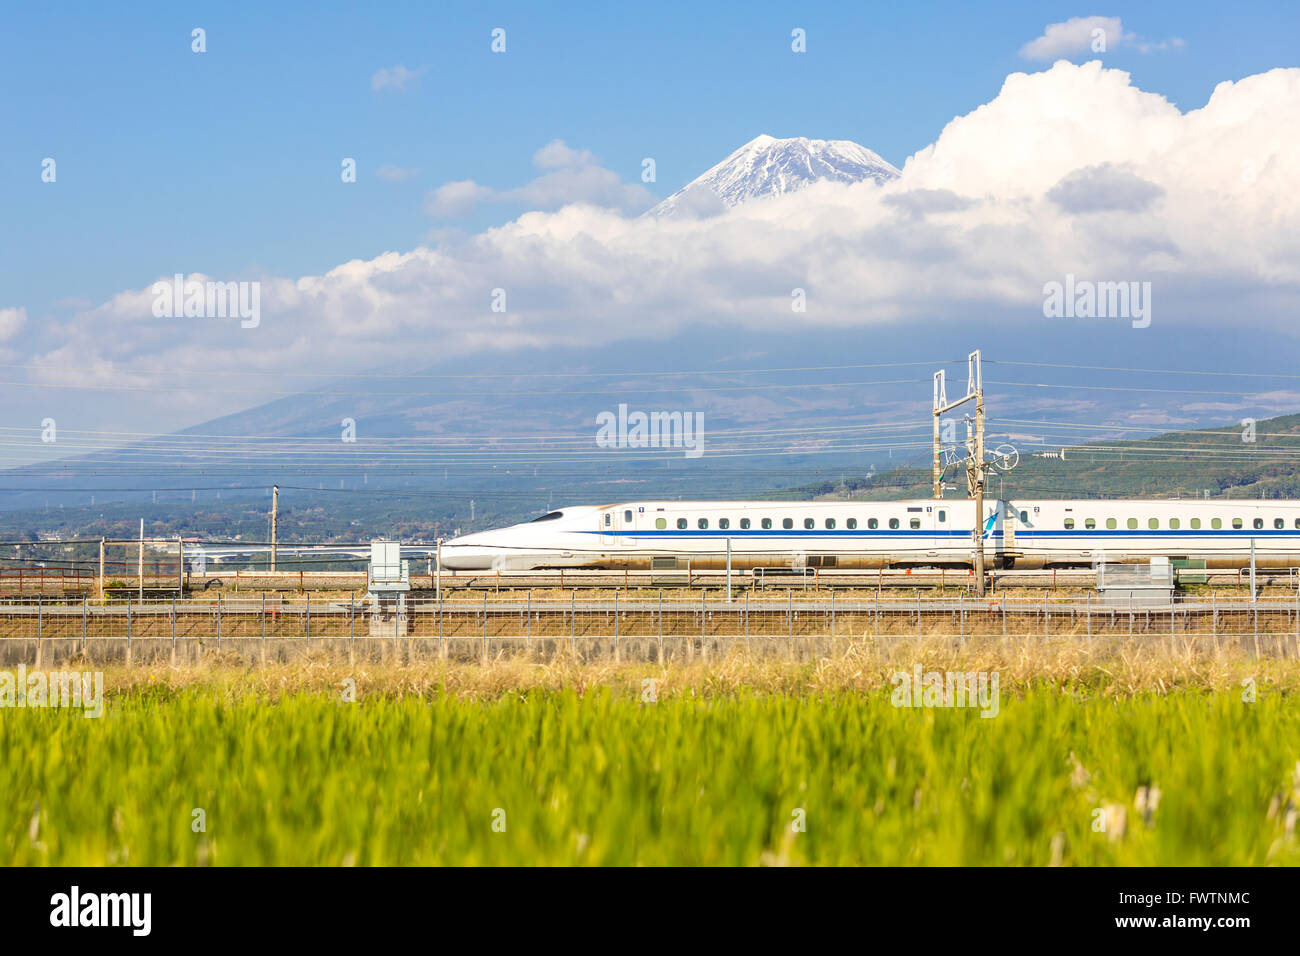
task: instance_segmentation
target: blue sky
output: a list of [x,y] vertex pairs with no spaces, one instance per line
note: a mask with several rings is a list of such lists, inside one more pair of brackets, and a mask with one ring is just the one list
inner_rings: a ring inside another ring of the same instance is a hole
[[[536,175],[529,157],[553,138],[592,152],[628,182],[638,181],[642,157],[656,158],[659,180],[648,188],[663,197],[760,132],[856,140],[900,167],[910,153],[935,141],[947,121],[995,98],[1008,73],[1045,69],[1017,53],[1049,23],[1092,14],[1123,16],[1124,29],[1155,43],[1180,37],[1182,48],[1143,53],[1125,45],[1107,53],[1105,64],[1132,72],[1134,85],[1167,97],[1184,110],[1202,106],[1217,83],[1297,62],[1298,8],[1292,3],[1217,4],[1181,2],[1135,4],[1132,10],[1101,10],[1067,4],[839,4],[547,4],[124,4],[8,5],[0,46],[0,131],[0,254],[4,261],[0,306],[24,306],[34,319],[73,300],[95,303],[173,272],[313,274],[348,260],[416,247],[435,228],[453,226],[472,232],[520,213],[521,207],[487,206],[465,220],[436,222],[422,209],[425,193],[450,180],[470,179],[497,188],[516,187]],[[402,89],[371,89],[375,71],[400,65],[420,73]],[[416,171],[404,182],[382,182],[375,171],[385,164]],[[493,27],[507,29],[507,53],[495,56],[488,48]],[[55,186],[40,182],[40,162],[47,155],[58,162]],[[357,158],[358,183],[340,183],[341,158]],[[808,53],[790,53],[790,30],[807,30]],[[190,30],[206,29],[207,53],[190,52]]]

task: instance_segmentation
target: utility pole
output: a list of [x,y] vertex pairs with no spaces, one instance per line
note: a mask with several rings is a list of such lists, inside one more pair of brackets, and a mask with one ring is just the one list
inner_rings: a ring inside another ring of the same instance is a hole
[[278,529],[278,485],[273,485],[272,494],[271,529],[270,569],[272,572],[276,571],[277,557]]
[[982,387],[981,353],[977,349],[968,355],[968,381],[966,395],[952,403],[946,400],[945,374],[942,370],[934,374],[934,422],[933,496],[936,500],[942,497],[942,465],[940,439],[940,416],[970,401],[975,402],[975,416],[973,422],[967,417],[967,490],[975,505],[973,529],[973,561],[978,595],[983,596],[985,591],[983,531],[984,519],[984,496],[988,465],[984,457],[985,410]]
[[934,374],[933,418],[932,498],[936,500],[943,498],[942,485],[943,466],[942,461],[941,430],[941,409],[947,405],[946,394],[945,371],[941,370]]

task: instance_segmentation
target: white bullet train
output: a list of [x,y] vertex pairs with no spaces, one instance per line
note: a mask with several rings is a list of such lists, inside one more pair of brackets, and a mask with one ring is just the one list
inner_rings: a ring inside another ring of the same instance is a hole
[[[646,569],[651,568],[714,569],[726,567],[729,551],[732,568],[847,568],[971,566],[974,505],[971,501],[922,499],[894,501],[646,501],[560,508],[525,523],[458,537],[442,546],[442,567],[451,570],[521,570],[566,568]],[[983,527],[985,562],[990,567],[1044,568],[1089,565],[1098,561],[1137,562],[1156,556],[1204,561],[1209,569],[1248,566],[1253,545],[1257,567],[1300,567],[1300,501],[1219,499],[986,500]]]

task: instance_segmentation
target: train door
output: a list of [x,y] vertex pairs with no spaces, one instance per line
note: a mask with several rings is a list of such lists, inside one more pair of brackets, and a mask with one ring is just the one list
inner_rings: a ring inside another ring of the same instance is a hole
[[1015,506],[1009,502],[1000,502],[1002,533],[998,540],[997,550],[1002,553],[1015,552],[1016,547],[1015,540],[1015,535],[1017,523]]
[[938,504],[926,508],[930,513],[933,535],[933,547],[941,556],[953,546],[952,532],[955,525],[954,516],[954,510],[950,504]]
[[927,558],[934,558],[939,557],[938,547],[941,526],[939,518],[940,510],[944,513],[945,524],[948,517],[948,508],[943,506],[925,506],[922,518],[921,528],[925,533],[916,540],[915,544],[917,548],[924,548],[923,556]]
[[637,543],[636,534],[637,526],[638,508],[624,508],[618,510],[615,521],[618,541],[622,547],[635,547]]

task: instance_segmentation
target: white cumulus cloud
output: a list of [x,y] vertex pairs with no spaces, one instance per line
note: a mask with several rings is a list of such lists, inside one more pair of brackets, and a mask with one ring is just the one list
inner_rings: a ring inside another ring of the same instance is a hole
[[392,67],[379,69],[371,76],[371,85],[372,91],[376,92],[386,89],[401,91],[406,89],[410,85],[424,72],[423,68],[412,70],[401,64]]
[[1185,44],[1179,37],[1157,42],[1147,41],[1131,33],[1124,33],[1121,17],[1088,16],[1072,18],[1066,21],[1050,24],[1045,29],[1043,35],[1023,45],[1019,52],[1023,58],[1034,60],[1049,60],[1081,54],[1102,54],[1116,49],[1123,45],[1133,48],[1141,53],[1180,48]]
[[[1061,61],[1039,74],[1012,74],[992,101],[952,121],[886,185],[820,183],[794,194],[753,200],[704,220],[636,218],[617,201],[641,186],[621,182],[584,152],[552,142],[533,157],[540,176],[518,189],[499,192],[470,181],[446,184],[429,195],[429,212],[440,216],[506,195],[544,207],[472,236],[446,231],[436,244],[344,263],[318,276],[260,277],[262,321],[255,330],[224,319],[155,319],[150,312],[152,276],[98,306],[42,322],[41,346],[32,359],[50,365],[95,366],[84,381],[120,382],[120,368],[225,368],[338,372],[530,346],[598,345],[725,323],[764,332],[895,327],[923,335],[931,320],[1043,322],[1043,285],[1069,274],[1093,281],[1151,282],[1153,326],[1196,329],[1213,356],[1212,336],[1294,336],[1300,289],[1300,69],[1279,69],[1219,85],[1202,108],[1183,112],[1161,96],[1140,90],[1123,71]],[[242,399],[198,392],[178,399],[211,416]],[[23,323],[21,309],[0,311],[0,333]],[[805,289],[807,312],[792,314],[791,291]],[[505,291],[506,312],[492,311],[497,289]]]
[[549,210],[573,203],[582,203],[629,212],[642,212],[655,202],[655,197],[641,185],[624,183],[616,173],[602,166],[589,150],[575,150],[562,140],[556,139],[539,149],[532,157],[533,165],[542,173],[524,186],[500,190],[481,185],[471,180],[448,182],[426,195],[425,209],[434,218],[452,218],[469,214],[480,202],[515,203],[534,209]]

